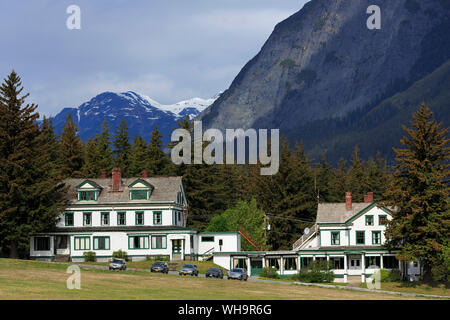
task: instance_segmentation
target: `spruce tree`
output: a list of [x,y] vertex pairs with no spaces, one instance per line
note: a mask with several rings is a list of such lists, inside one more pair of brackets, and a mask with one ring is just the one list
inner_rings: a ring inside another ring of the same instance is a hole
[[147,144],[144,139],[140,136],[136,135],[133,139],[132,146],[131,146],[128,172],[128,176],[133,177],[140,176],[143,170],[148,170],[149,168],[148,166],[150,161],[149,158],[150,158],[149,151]]
[[412,128],[402,127],[407,135],[401,139],[404,149],[394,149],[396,156],[393,179],[389,192],[389,203],[399,209],[394,211],[393,218],[388,224],[386,234],[388,248],[395,248],[400,250],[399,256],[401,260],[412,260],[419,259],[423,262],[424,279],[429,282],[433,277],[442,279],[442,272],[449,272],[442,268],[445,263],[443,259],[443,250],[448,242],[450,231],[450,217],[449,196],[450,152],[448,135],[448,128],[442,128],[442,124],[435,123],[431,110],[423,104],[413,116],[413,121],[410,122]]
[[65,126],[64,126],[59,140],[59,144],[61,152],[61,173],[64,178],[71,178],[82,177],[82,169],[84,162],[84,145],[82,141],[77,134],[78,129],[73,120],[70,114],[67,117]]
[[127,176],[128,172],[130,157],[130,152],[131,146],[129,142],[129,136],[128,127],[126,121],[122,118],[120,125],[116,129],[114,137],[114,167],[121,168],[123,176]]
[[28,94],[21,95],[23,90],[20,78],[13,70],[0,86],[0,227],[0,245],[4,251],[8,251],[11,258],[25,257],[29,252],[29,244],[30,236],[49,229],[55,225],[57,217],[64,208],[64,201],[65,189],[57,173],[55,162],[49,161],[54,150],[54,141],[50,139],[48,123],[46,120],[45,133],[41,132],[37,123],[39,115],[36,111],[37,105],[33,104],[24,104]]

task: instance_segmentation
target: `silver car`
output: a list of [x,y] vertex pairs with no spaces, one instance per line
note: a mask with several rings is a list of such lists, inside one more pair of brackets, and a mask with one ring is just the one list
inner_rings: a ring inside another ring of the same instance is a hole
[[234,279],[247,281],[248,278],[247,271],[245,268],[235,268],[233,269],[232,269],[228,272],[227,279]]
[[110,263],[109,266],[109,270],[126,270],[126,263],[124,259],[114,258],[113,258]]

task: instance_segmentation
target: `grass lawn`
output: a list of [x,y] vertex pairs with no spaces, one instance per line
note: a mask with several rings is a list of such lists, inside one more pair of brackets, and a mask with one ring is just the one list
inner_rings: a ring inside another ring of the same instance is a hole
[[[382,282],[381,285],[380,290],[392,291],[401,292],[415,293],[435,295],[446,296],[450,296],[450,289],[445,287],[445,285],[441,285],[431,286],[431,285],[418,282],[390,282],[386,283]],[[367,285],[365,283],[361,283],[361,288],[367,288]]]
[[[196,264],[199,270],[199,273],[204,274],[209,269],[213,267],[218,268],[225,270],[225,269],[215,264],[211,261],[194,261],[188,260],[190,261],[178,261],[177,271],[185,264]],[[134,261],[136,262],[130,261],[126,262],[127,268],[135,268],[139,270],[149,270],[150,268],[156,260],[146,260],[144,261]],[[107,262],[81,262],[78,264],[90,264],[107,266],[110,264]]]
[[192,277],[181,277],[177,275],[154,274],[146,272],[120,271],[112,271],[87,268],[81,268],[81,290],[70,290],[66,288],[66,281],[69,276],[66,272],[67,265],[33,261],[5,259],[0,259],[0,299],[169,299],[184,300],[195,299],[210,300],[231,299],[235,300],[244,299],[370,299],[411,299],[410,297],[406,297],[374,293],[370,293],[283,284],[200,278]]

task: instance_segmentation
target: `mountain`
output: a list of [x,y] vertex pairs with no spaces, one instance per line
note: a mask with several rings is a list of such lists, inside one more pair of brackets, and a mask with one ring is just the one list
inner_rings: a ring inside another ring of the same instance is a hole
[[[340,157],[348,158],[355,144],[359,145],[363,157],[374,155],[378,149],[389,161],[393,159],[392,147],[397,146],[402,135],[401,124],[407,124],[412,114],[423,100],[434,111],[437,119],[449,125],[450,101],[448,97],[449,88],[450,32],[450,0],[400,0],[392,1],[370,0],[312,0],[296,13],[278,24],[258,54],[245,65],[225,92],[197,117],[203,121],[203,128],[279,128],[292,143],[303,140],[306,149],[317,160],[322,152],[335,164]],[[378,5],[381,9],[381,30],[369,30],[365,24],[369,16],[366,12],[369,5]]]
[[156,123],[163,136],[163,140],[166,145],[170,139],[170,135],[178,122],[187,115],[192,119],[217,99],[221,93],[209,99],[194,98],[189,100],[182,101],[172,105],[164,105],[144,95],[131,91],[121,93],[105,92],[98,95],[76,108],[65,108],[53,118],[53,124],[57,133],[61,132],[64,125],[65,125],[68,114],[71,114],[74,121],[78,127],[80,137],[85,141],[94,136],[101,131],[101,125],[106,118],[111,130],[111,134],[113,134],[115,127],[118,126],[124,117],[128,125],[131,139],[137,134],[148,140]]

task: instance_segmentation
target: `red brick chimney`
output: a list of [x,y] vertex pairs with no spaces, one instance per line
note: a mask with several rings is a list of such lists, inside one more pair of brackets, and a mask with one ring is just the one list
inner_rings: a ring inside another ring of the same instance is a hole
[[119,191],[121,186],[121,172],[120,168],[115,168],[113,169],[112,170],[112,191]]
[[368,192],[367,195],[367,202],[369,203],[373,203],[374,201],[374,197],[373,192]]
[[102,170],[104,171],[101,171],[101,177],[102,179],[106,179],[107,177],[106,171]]
[[148,178],[148,171],[147,170],[143,170],[142,173],[142,178]]
[[346,211],[348,212],[352,210],[352,201],[351,192],[346,192],[345,198],[346,206]]

